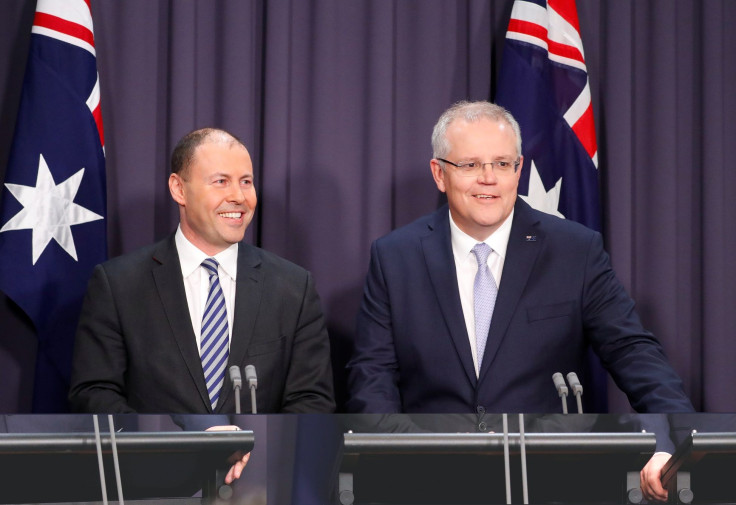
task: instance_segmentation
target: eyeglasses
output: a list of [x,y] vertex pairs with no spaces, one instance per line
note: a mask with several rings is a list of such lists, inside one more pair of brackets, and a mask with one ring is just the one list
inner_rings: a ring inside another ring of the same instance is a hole
[[483,173],[485,165],[491,165],[492,172],[497,176],[504,176],[516,171],[520,163],[520,157],[513,161],[500,160],[489,162],[472,161],[458,164],[442,158],[437,158],[437,160],[451,165],[457,168],[458,175],[469,177],[475,177],[479,176]]

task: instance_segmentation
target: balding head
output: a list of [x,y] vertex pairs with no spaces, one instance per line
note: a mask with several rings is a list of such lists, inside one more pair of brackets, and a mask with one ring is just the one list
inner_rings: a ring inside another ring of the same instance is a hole
[[194,158],[197,147],[206,143],[219,143],[228,144],[233,148],[241,148],[247,150],[242,141],[232,134],[222,129],[214,128],[203,128],[191,132],[183,137],[177,144],[172,153],[171,160],[171,173],[179,174],[185,180],[188,176],[188,170],[191,165]]

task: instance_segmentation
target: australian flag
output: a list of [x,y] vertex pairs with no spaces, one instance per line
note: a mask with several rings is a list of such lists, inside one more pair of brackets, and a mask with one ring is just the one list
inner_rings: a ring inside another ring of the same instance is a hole
[[600,215],[596,141],[590,90],[576,8],[575,0],[515,0],[506,37],[497,86],[496,102],[509,110],[520,123],[525,161],[518,192],[532,205],[540,210],[582,223],[600,232]]
[[[597,149],[591,96],[575,0],[515,0],[507,32],[499,74],[495,102],[510,111],[520,124],[523,142],[524,165],[519,186],[519,195],[538,210],[579,222],[599,232],[601,221],[599,196]],[[587,376],[590,393],[587,398],[588,407],[600,412],[606,411],[606,377],[596,357],[592,356],[592,370]]]
[[38,349],[35,378],[33,408],[35,412],[62,412],[67,410],[66,396],[69,384],[74,335],[87,282],[95,265],[106,259],[106,188],[103,132],[100,110],[100,90],[96,61],[90,0],[38,0],[15,132],[0,203],[0,289],[26,313],[35,325],[38,337]]

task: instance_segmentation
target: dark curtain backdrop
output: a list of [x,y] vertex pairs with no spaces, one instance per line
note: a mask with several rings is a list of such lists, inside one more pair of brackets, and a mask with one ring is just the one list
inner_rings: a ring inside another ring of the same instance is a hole
[[[343,366],[349,354],[371,240],[436,208],[441,199],[429,172],[431,128],[441,112],[455,100],[492,98],[512,0],[196,1],[93,1],[96,43],[101,84],[108,173],[108,233],[111,256],[127,253],[173,231],[179,215],[167,191],[168,156],[177,139],[190,130],[214,124],[238,134],[250,149],[256,168],[260,207],[246,239],[312,270],[321,294],[331,336],[339,400],[345,395]],[[736,98],[736,34],[736,3],[729,0],[582,0],[578,8],[596,118],[605,240],[620,278],[636,300],[642,320],[660,339],[698,409],[710,411],[736,411],[735,374],[736,280],[734,254],[736,247],[736,174],[734,170]],[[0,181],[4,174],[23,77],[35,1],[5,0],[0,25]],[[0,411],[28,411],[35,343],[31,325],[5,297],[0,298]],[[613,411],[629,409],[626,400],[612,386],[609,405]]]

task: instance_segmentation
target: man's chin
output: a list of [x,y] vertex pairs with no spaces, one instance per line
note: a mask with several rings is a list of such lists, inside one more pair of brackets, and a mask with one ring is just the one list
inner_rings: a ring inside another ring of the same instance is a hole
[[243,233],[236,235],[232,235],[225,237],[225,241],[230,245],[238,243],[242,241],[244,237],[244,233]]

